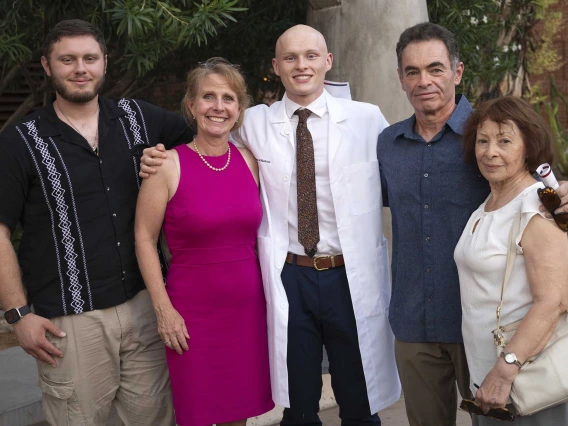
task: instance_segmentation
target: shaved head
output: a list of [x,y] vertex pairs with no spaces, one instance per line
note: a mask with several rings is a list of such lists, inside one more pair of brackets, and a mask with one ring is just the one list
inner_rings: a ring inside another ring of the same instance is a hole
[[311,27],[304,25],[296,25],[283,33],[276,42],[275,57],[272,62],[275,74],[279,76],[285,88],[288,98],[299,105],[306,106],[323,94],[325,73],[331,69],[333,57],[328,51],[324,37],[320,32]]
[[306,25],[296,25],[285,31],[278,39],[276,43],[275,52],[276,58],[284,50],[289,43],[294,42],[311,43],[318,47],[324,54],[328,54],[327,45],[324,37],[318,30]]

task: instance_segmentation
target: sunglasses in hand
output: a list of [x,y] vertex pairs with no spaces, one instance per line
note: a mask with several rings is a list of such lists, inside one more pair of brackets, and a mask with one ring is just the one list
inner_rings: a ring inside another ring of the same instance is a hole
[[564,232],[568,232],[568,213],[566,212],[558,214],[555,214],[555,210],[560,206],[561,202],[560,198],[554,189],[548,187],[543,188],[539,188],[537,191],[540,200],[543,205],[546,209],[552,216],[557,224]]
[[465,399],[460,402],[460,408],[468,413],[478,415],[490,417],[497,420],[505,422],[513,422],[515,419],[515,415],[506,408],[502,407],[496,408],[491,408],[487,413],[484,413],[480,405],[479,405],[473,400],[469,400]]

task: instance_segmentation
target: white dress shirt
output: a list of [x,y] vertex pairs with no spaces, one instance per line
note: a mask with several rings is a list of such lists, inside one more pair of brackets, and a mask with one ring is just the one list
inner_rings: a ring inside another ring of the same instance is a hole
[[[313,113],[307,120],[307,126],[312,136],[314,149],[314,154],[317,204],[320,240],[317,245],[317,255],[334,255],[342,253],[337,227],[336,215],[332,197],[329,175],[328,144],[329,116],[325,94],[323,94],[306,107]],[[293,171],[291,176],[289,208],[288,213],[289,251],[294,254],[305,255],[304,247],[298,242],[298,217],[297,194],[297,174],[296,163],[294,162]],[[298,109],[303,107],[295,103],[286,96],[282,99],[285,104],[286,112],[290,120],[294,137],[294,147],[296,147],[296,133],[299,117],[293,113]]]

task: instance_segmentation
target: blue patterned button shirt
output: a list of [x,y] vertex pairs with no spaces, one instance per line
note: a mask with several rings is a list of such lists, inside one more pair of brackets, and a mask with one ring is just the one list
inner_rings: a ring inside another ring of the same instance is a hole
[[377,152],[380,168],[384,205],[391,208],[393,236],[392,275],[392,294],[389,319],[396,338],[406,342],[440,342],[445,343],[462,342],[461,327],[461,303],[457,269],[453,257],[455,247],[470,216],[489,194],[489,185],[474,166],[464,164],[461,140],[464,125],[473,108],[464,96],[456,95],[456,108],[443,128],[431,141],[427,142],[415,131],[415,116],[390,126],[381,133],[378,140]]

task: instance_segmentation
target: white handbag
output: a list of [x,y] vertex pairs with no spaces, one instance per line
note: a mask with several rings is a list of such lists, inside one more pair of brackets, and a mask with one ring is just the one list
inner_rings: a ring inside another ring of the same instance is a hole
[[[540,353],[526,361],[520,369],[512,385],[510,396],[513,405],[518,415],[526,416],[564,402],[568,400],[568,313],[566,312],[561,315],[553,333],[546,346]],[[512,338],[522,319],[505,326],[500,326],[500,316],[503,303],[503,296],[509,280],[516,255],[516,237],[519,233],[521,211],[515,216],[509,238],[509,244],[506,269],[501,291],[501,299],[496,311],[497,321],[496,328],[493,333],[498,358],[507,344]]]

